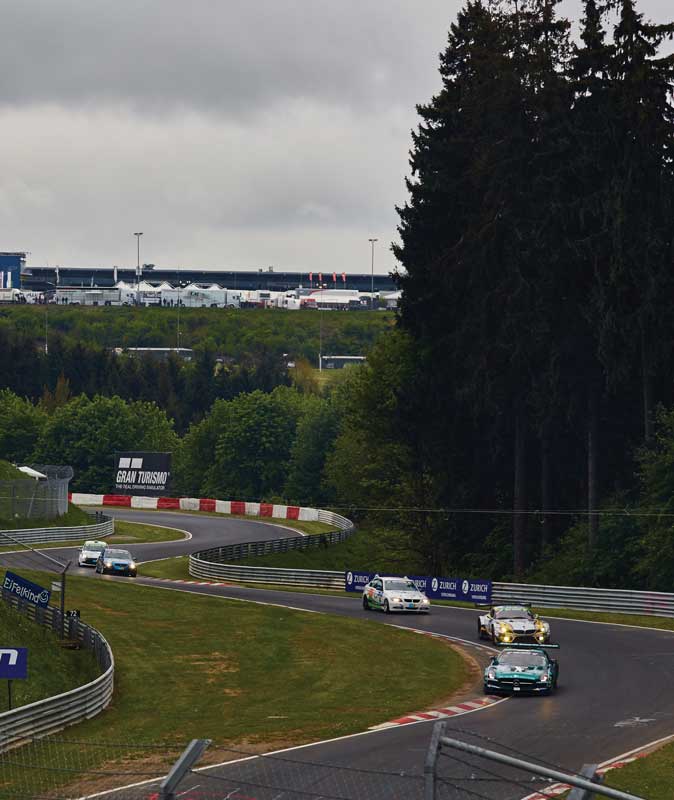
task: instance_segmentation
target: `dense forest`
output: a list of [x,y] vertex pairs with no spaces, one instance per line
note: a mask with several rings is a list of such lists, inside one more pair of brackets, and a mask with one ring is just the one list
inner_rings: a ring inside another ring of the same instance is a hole
[[[666,55],[674,25],[652,25],[641,16],[634,0],[601,3],[585,0],[577,40],[571,37],[571,22],[557,14],[557,0],[521,0],[511,3],[468,2],[450,29],[447,47],[440,59],[441,92],[418,109],[420,124],[413,134],[407,202],[398,209],[400,240],[394,246],[403,298],[395,324],[389,314],[323,313],[323,350],[369,354],[366,366],[348,369],[329,385],[319,385],[307,362],[316,363],[319,330],[317,312],[184,311],[184,345],[196,347],[193,362],[157,364],[109,354],[112,346],[166,346],[175,343],[175,319],[163,309],[13,309],[0,315],[0,453],[9,459],[72,463],[76,489],[108,490],[114,450],[156,448],[174,451],[176,493],[328,505],[345,510],[376,531],[405,541],[411,563],[439,574],[448,570],[495,578],[671,590],[674,574],[674,308],[674,108],[674,57]],[[43,348],[45,313],[51,330],[48,356]],[[287,371],[287,357],[299,366]]]
[[181,347],[194,349],[191,362],[174,356],[163,362],[149,356],[117,355],[114,348],[131,347],[176,347],[178,318],[175,312],[160,308],[68,308],[53,306],[0,308],[0,386],[47,407],[54,403],[54,396],[98,395],[153,402],[167,412],[179,433],[185,433],[190,423],[200,420],[216,400],[232,398],[243,392],[270,391],[277,386],[290,384],[287,363],[300,364],[294,378],[300,381],[310,364],[316,365],[321,340],[324,354],[365,355],[379,334],[392,326],[393,316],[386,312],[332,313],[309,311],[286,312],[274,310],[181,309]]

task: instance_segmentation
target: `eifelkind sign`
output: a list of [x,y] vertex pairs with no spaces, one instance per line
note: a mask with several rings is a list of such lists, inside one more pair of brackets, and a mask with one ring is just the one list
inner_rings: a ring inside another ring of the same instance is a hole
[[3,591],[5,591],[37,606],[47,607],[50,599],[50,591],[10,571],[6,571],[2,586]]

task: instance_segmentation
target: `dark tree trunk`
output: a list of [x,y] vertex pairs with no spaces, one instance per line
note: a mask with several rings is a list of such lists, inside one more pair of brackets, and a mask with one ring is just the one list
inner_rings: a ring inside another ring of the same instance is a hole
[[540,541],[541,551],[544,552],[551,540],[551,520],[550,515],[545,513],[551,509],[551,492],[550,469],[551,465],[550,454],[551,445],[550,441],[549,424],[546,422],[541,433],[541,482],[540,486],[542,515],[541,522],[541,532]]
[[514,498],[513,537],[513,564],[515,577],[522,577],[526,566],[526,514],[522,513],[525,509],[526,501],[526,426],[523,412],[518,411],[516,416],[515,427],[514,460]]
[[598,535],[598,518],[596,513],[598,497],[598,415],[599,411],[598,392],[595,386],[591,386],[588,398],[588,419],[587,458],[588,510],[588,546],[591,551],[596,547]]
[[652,397],[652,386],[650,372],[650,356],[648,350],[644,328],[642,324],[641,331],[641,348],[642,382],[643,409],[644,417],[644,439],[646,443],[651,441],[653,433],[652,406],[653,402]]

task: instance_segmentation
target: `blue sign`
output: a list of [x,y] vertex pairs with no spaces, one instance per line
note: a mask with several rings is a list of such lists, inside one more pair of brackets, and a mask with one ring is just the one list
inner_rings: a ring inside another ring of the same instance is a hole
[[[451,600],[478,603],[491,603],[492,582],[472,579],[420,576],[408,576],[415,584],[419,590],[431,599]],[[345,592],[362,592],[366,584],[374,578],[375,573],[356,571],[346,571],[345,576]]]
[[50,599],[50,591],[7,570],[2,585],[2,590],[14,595],[22,599],[41,607],[47,607]]
[[0,679],[26,679],[28,675],[27,661],[28,657],[28,648],[0,648]]

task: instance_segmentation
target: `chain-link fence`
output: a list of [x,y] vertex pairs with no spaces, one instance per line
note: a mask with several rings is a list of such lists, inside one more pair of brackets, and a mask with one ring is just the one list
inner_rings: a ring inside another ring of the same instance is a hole
[[73,469],[69,466],[33,465],[33,469],[47,477],[36,479],[31,478],[0,481],[0,529],[2,520],[13,521],[24,519],[51,519],[64,515],[68,510],[68,499],[69,483],[73,476]]

